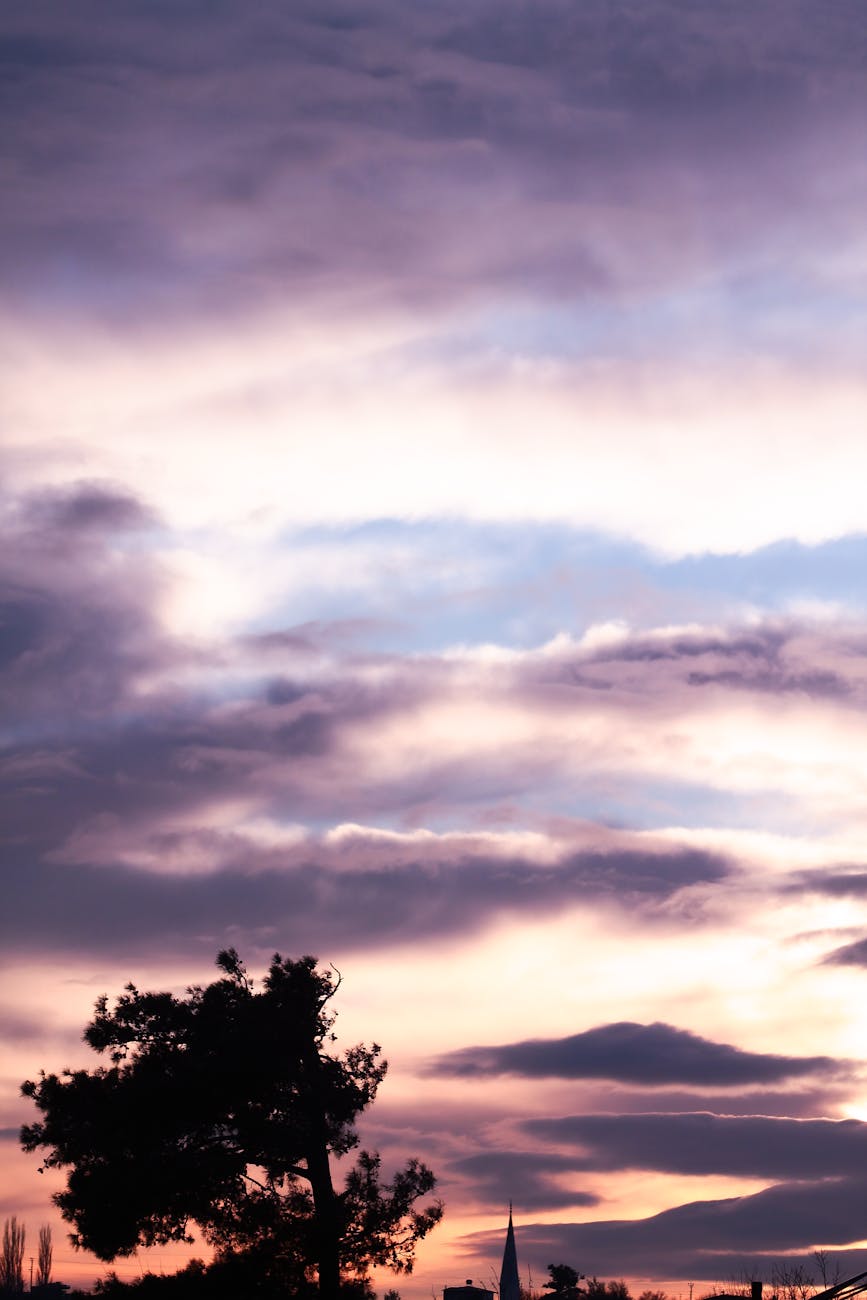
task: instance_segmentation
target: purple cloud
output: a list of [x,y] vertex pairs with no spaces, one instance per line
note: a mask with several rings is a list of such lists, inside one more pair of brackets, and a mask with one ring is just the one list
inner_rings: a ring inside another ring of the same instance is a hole
[[[644,1219],[562,1224],[530,1224],[518,1229],[518,1248],[522,1258],[542,1271],[553,1257],[569,1260],[589,1275],[669,1278],[688,1277],[716,1280],[746,1275],[769,1276],[774,1253],[808,1251],[819,1245],[837,1247],[859,1242],[863,1237],[863,1207],[867,1200],[867,1180],[861,1175],[810,1182],[781,1183],[752,1195],[680,1205]],[[867,1251],[835,1252],[835,1258],[845,1259],[847,1271],[867,1267]],[[496,1249],[495,1234],[482,1234],[466,1239],[469,1250]]]
[[[834,173],[835,153],[816,146],[859,117],[863,87],[854,53],[860,15],[851,0],[819,18],[808,4],[693,8],[675,19],[663,0],[644,5],[640,19],[620,4],[550,5],[544,23],[531,21],[518,3],[482,3],[469,15],[445,1],[420,8],[369,0],[348,14],[344,5],[263,5],[241,16],[223,5],[174,13],[169,47],[161,6],[117,13],[96,32],[86,10],[58,14],[38,3],[3,14],[12,173],[28,181],[8,187],[2,231],[11,281],[29,293],[113,313],[176,308],[291,286],[296,294],[333,293],[341,281],[381,285],[404,301],[453,299],[483,285],[499,293],[510,284],[554,296],[607,294],[689,271],[682,244],[700,227],[707,256],[726,262],[739,244],[774,246],[784,193],[786,226],[808,240],[826,212],[821,188],[803,174]],[[656,194],[668,190],[674,200],[667,223],[643,219]],[[191,228],[214,233],[193,248],[182,233]],[[564,205],[580,207],[584,221],[561,220]],[[768,149],[774,158],[774,185],[766,183]]]
[[837,965],[849,965],[867,967],[867,936],[847,945],[842,946],[836,949],[824,958],[824,964]]
[[564,1179],[575,1172],[575,1162],[569,1156],[525,1151],[483,1151],[451,1162],[450,1168],[460,1179],[469,1181],[472,1188],[472,1204],[502,1207],[505,1189],[520,1188],[521,1206],[527,1211],[570,1207],[588,1207],[598,1204],[600,1198],[590,1191],[565,1186],[558,1182],[558,1178]]
[[147,508],[132,494],[119,485],[101,482],[78,481],[71,487],[64,490],[45,491],[33,495],[27,500],[24,515],[27,527],[35,527],[43,534],[48,531],[68,540],[81,532],[95,533],[101,536],[155,528],[158,522],[155,514]]
[[7,852],[4,879],[7,904],[0,919],[0,935],[7,949],[124,952],[134,949],[175,953],[195,947],[208,951],[235,934],[238,943],[301,949],[369,948],[468,932],[503,914],[553,914],[575,900],[609,899],[629,908],[652,907],[690,884],[721,879],[722,867],[713,857],[688,850],[667,855],[634,853],[576,854],[552,868],[527,859],[464,854],[454,861],[407,850],[401,861],[354,865],[349,850],[339,857],[315,846],[263,855],[239,836],[227,845],[217,836],[202,838],[201,861],[209,865],[229,848],[231,864],[200,874],[172,874],[120,866],[65,865],[22,858],[19,851]]
[[867,871],[858,867],[830,867],[796,873],[786,886],[790,892],[808,892],[832,897],[855,898],[867,897]]
[[[657,687],[673,694],[686,687],[696,690],[718,687],[728,691],[748,691],[772,695],[800,694],[816,700],[852,698],[856,702],[863,701],[862,679],[856,665],[841,658],[830,640],[823,647],[812,629],[807,635],[805,644],[798,644],[805,632],[794,621],[772,623],[749,633],[734,630],[728,634],[679,633],[629,636],[606,646],[563,657],[548,673],[548,680],[610,691],[628,684],[634,688],[633,666],[640,666],[652,675]],[[829,665],[815,662],[825,654],[833,661]]]
[[439,1059],[433,1067],[435,1072],[468,1077],[510,1074],[532,1077],[589,1079],[602,1078],[651,1087],[668,1084],[734,1088],[834,1072],[837,1064],[828,1057],[794,1057],[748,1052],[731,1045],[718,1043],[666,1024],[641,1024],[621,1022],[602,1026],[563,1038],[527,1040],[510,1044],[462,1048]]
[[74,734],[66,729],[74,718],[91,724],[129,702],[137,678],[160,662],[166,665],[182,657],[156,625],[151,606],[161,587],[161,575],[146,555],[126,546],[127,534],[155,526],[150,512],[124,490],[85,482],[63,491],[45,492],[14,503],[0,533],[0,705],[7,728],[7,753],[20,758],[29,749],[69,756]]
[[[650,1169],[686,1175],[717,1174],[731,1176],[783,1179],[817,1179],[861,1174],[867,1159],[867,1124],[857,1120],[797,1119],[761,1115],[734,1116],[697,1112],[682,1114],[598,1114],[528,1120],[521,1126],[526,1133],[562,1148],[565,1143],[576,1150],[574,1169]],[[833,1071],[833,1062],[824,1068]]]

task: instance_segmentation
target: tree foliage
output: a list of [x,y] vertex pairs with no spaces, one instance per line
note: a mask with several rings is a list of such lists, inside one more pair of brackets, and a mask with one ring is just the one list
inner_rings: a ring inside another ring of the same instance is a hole
[[321,1295],[330,1300],[353,1278],[364,1278],[370,1265],[383,1264],[401,1272],[412,1269],[414,1246],[440,1219],[443,1207],[436,1201],[417,1211],[414,1203],[434,1188],[434,1174],[418,1160],[410,1160],[389,1184],[382,1181],[378,1154],[361,1151],[338,1193],[332,1181],[331,1158],[346,1156],[358,1143],[354,1119],[372,1102],[387,1068],[378,1045],[357,1045],[337,1055],[330,1002],[340,982],[308,956],[295,961],[276,955],[258,992],[234,949],[217,956],[223,976],[206,987],[193,986],[181,999],[169,993],[142,993],[131,983],[112,1009],[102,996],[84,1039],[111,1062],[95,1069],[46,1074],[22,1086],[44,1117],[22,1129],[22,1143],[28,1152],[44,1147],[43,1167],[68,1169],[66,1189],[55,1197],[65,1219],[73,1225],[72,1241],[106,1260],[129,1254],[138,1246],[190,1239],[190,1225],[195,1222],[226,1266],[243,1256],[245,1269],[301,1294],[316,1275]]

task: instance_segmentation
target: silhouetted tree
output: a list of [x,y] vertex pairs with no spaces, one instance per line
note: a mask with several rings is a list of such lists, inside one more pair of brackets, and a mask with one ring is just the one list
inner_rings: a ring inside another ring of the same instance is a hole
[[631,1300],[631,1295],[624,1281],[622,1280],[609,1280],[606,1289],[606,1294],[609,1300]]
[[771,1271],[770,1300],[809,1300],[819,1289],[804,1265],[796,1261],[783,1260],[773,1265]]
[[569,1265],[564,1264],[548,1265],[549,1280],[543,1284],[543,1289],[553,1293],[553,1297],[557,1297],[561,1300],[572,1300],[579,1295],[582,1296],[586,1293],[578,1285],[579,1281],[584,1280],[584,1275],[579,1273]]
[[23,1264],[25,1241],[25,1227],[17,1221],[16,1215],[5,1220],[0,1255],[0,1292],[4,1295],[13,1295],[23,1292],[24,1287]]
[[237,1268],[301,1295],[316,1273],[321,1300],[332,1300],[375,1264],[410,1272],[415,1244],[439,1221],[443,1209],[438,1201],[416,1211],[414,1202],[434,1188],[434,1174],[418,1160],[410,1160],[390,1184],[381,1182],[379,1156],[362,1151],[339,1193],[332,1182],[331,1156],[344,1156],[358,1143],[354,1119],[371,1103],[387,1068],[378,1045],[357,1045],[336,1056],[329,1048],[335,1040],[330,1002],[340,982],[308,956],[296,961],[275,956],[259,992],[232,948],[217,956],[223,977],[180,998],[167,993],[142,993],[130,983],[112,1010],[102,996],[84,1038],[97,1051],[109,1054],[110,1066],[45,1075],[22,1086],[45,1118],[21,1130],[24,1149],[47,1148],[43,1167],[68,1167],[67,1188],[55,1197],[65,1219],[75,1226],[71,1241],[108,1261],[145,1245],[189,1239],[189,1223],[196,1222],[226,1269]]
[[53,1256],[52,1237],[50,1225],[42,1225],[39,1230],[37,1264],[36,1285],[44,1287],[51,1282],[51,1276]]
[[813,1258],[815,1262],[821,1286],[823,1290],[837,1285],[842,1279],[842,1271],[839,1260],[835,1257],[830,1259],[825,1249],[819,1249],[813,1252]]
[[631,1300],[630,1293],[625,1283],[621,1280],[610,1280],[606,1282],[593,1277],[587,1280],[586,1293],[588,1300]]

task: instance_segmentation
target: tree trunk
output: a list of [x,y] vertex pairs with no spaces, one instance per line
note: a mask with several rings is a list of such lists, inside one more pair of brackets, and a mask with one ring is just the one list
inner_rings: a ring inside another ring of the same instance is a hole
[[314,1204],[316,1227],[317,1262],[320,1300],[338,1300],[340,1288],[340,1238],[337,1203],[332,1182],[327,1145],[323,1141],[312,1145],[306,1156],[309,1178]]

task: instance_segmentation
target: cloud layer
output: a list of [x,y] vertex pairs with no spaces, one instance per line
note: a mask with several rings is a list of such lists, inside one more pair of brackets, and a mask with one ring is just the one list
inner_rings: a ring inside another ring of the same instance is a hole
[[121,10],[95,33],[87,7],[62,18],[40,4],[5,16],[8,109],[16,125],[2,247],[13,251],[12,284],[62,310],[79,300],[110,313],[220,304],[291,286],[303,295],[339,292],[340,282],[424,305],[467,295],[467,288],[515,286],[554,299],[570,294],[601,301],[655,294],[662,283],[698,281],[708,263],[774,262],[799,236],[809,248],[830,211],[838,238],[848,231],[840,197],[853,182],[841,149],[822,151],[827,138],[855,132],[863,88],[851,38],[858,7],[848,1],[818,19],[813,5],[731,6],[723,18],[707,5],[682,14],[661,1],[645,7],[639,22],[627,5],[550,6],[539,25],[518,5],[478,5],[470,16],[445,2],[410,11],[398,4],[262,7],[242,17],[225,6],[194,6],[172,17],[174,40],[166,46],[163,7]]
[[[538,1224],[524,1233],[521,1244],[526,1256],[536,1262],[553,1252],[580,1261],[584,1272],[611,1276],[626,1267],[638,1275],[662,1277],[681,1276],[686,1270],[692,1278],[722,1282],[754,1269],[768,1278],[776,1254],[794,1255],[792,1262],[802,1263],[796,1252],[808,1252],[817,1239],[839,1248],[862,1240],[863,1218],[858,1211],[866,1190],[862,1176],[834,1178],[818,1184],[782,1183],[749,1196],[691,1203],[646,1219],[575,1224]],[[864,1269],[864,1250],[840,1250],[835,1253],[848,1277]]]

